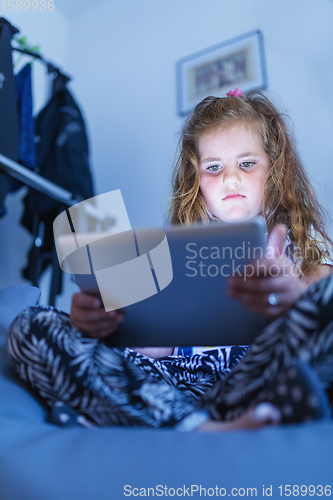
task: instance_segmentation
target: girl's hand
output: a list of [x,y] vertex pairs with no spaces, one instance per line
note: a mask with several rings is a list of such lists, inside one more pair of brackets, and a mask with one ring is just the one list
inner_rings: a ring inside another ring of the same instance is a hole
[[[92,295],[85,294],[81,292],[73,294],[70,315],[71,322],[88,336],[94,338],[103,339],[116,331],[120,323],[123,321],[125,314],[121,309],[109,312],[106,312],[100,298]],[[135,351],[155,359],[165,356],[173,355],[174,347],[169,347],[163,348],[160,347],[154,348],[132,348]]]
[[[246,267],[243,276],[234,276],[229,279],[228,293],[230,297],[241,300],[247,308],[257,313],[268,317],[275,318],[281,315],[297,301],[302,294],[307,289],[307,284],[299,278],[294,267],[288,261],[283,252],[287,228],[283,225],[276,225],[272,231],[268,241],[267,247],[272,258],[267,258],[256,262]],[[269,297],[273,292],[277,300],[277,304],[272,306],[269,302]]]
[[84,332],[90,337],[102,339],[115,332],[119,325],[123,320],[124,316],[124,312],[120,310],[106,312],[103,306],[101,298],[91,295],[86,294],[81,292],[82,293],[75,293],[72,298],[70,317],[72,324]]

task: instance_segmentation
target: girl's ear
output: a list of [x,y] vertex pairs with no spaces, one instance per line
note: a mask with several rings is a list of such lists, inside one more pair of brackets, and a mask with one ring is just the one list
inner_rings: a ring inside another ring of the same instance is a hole
[[284,253],[284,245],[285,239],[287,235],[288,229],[284,224],[277,224],[273,229],[268,239],[267,246],[267,250],[269,250],[269,254],[274,258],[281,258]]

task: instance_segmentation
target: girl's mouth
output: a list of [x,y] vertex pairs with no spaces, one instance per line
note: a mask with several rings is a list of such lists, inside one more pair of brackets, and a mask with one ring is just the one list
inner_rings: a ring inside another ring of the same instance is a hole
[[240,194],[241,193],[233,192],[229,192],[223,199],[223,201],[230,200],[234,200],[238,199],[245,198],[245,196]]

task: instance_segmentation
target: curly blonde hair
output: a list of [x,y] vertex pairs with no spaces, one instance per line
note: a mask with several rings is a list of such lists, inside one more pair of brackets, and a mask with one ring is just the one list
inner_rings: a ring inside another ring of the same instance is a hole
[[[267,97],[261,93],[253,91],[243,96],[230,96],[222,98],[210,96],[198,104],[190,117],[185,121],[180,140],[180,154],[174,170],[172,182],[173,194],[169,215],[170,224],[188,224],[200,221],[206,223],[215,218],[208,209],[200,189],[198,141],[203,134],[217,128],[242,123],[252,126],[256,129],[261,139],[263,147],[270,159],[270,167],[263,190],[263,206],[262,213],[265,217],[269,235],[276,223],[283,223],[288,227],[290,242],[297,248],[295,264],[299,264],[301,273],[305,274],[322,262],[323,252],[318,244],[317,237],[321,238],[328,250],[333,244],[325,229],[325,214],[318,202],[314,190],[298,155],[290,132],[282,115]],[[316,234],[316,238],[311,234],[312,228]]]

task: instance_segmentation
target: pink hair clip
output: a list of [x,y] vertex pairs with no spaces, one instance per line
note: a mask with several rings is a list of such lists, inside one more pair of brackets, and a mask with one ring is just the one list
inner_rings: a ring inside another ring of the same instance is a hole
[[244,95],[243,92],[244,91],[239,90],[239,88],[238,87],[233,90],[230,89],[228,93],[226,93],[226,96],[238,96],[240,97]]

